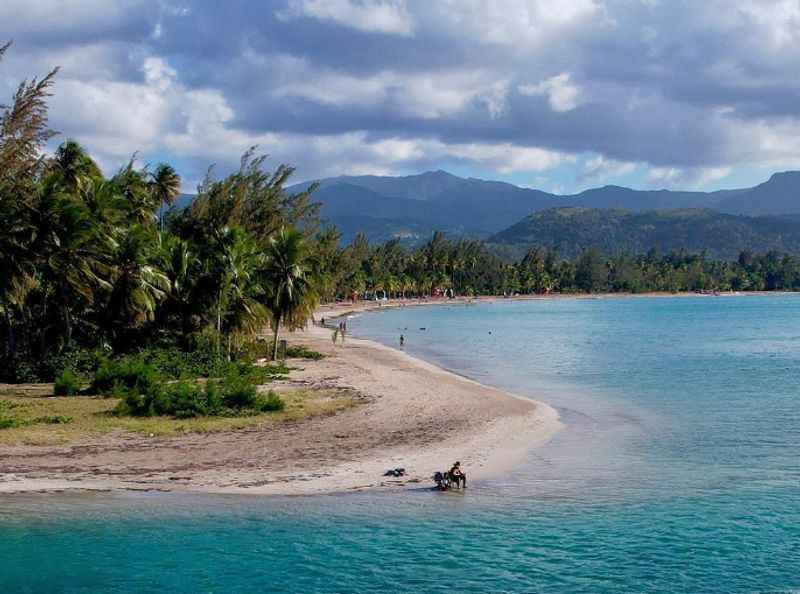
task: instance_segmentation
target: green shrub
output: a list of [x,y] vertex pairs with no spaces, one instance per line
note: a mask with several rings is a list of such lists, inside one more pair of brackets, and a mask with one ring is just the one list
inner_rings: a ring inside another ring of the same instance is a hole
[[[257,340],[249,343],[244,348],[245,357],[246,356],[252,359],[265,358],[271,360],[273,353],[273,341]],[[288,345],[285,354],[286,358],[298,358],[318,360],[324,358],[324,354],[300,345]]]
[[[285,365],[255,366],[248,360],[229,362],[216,361],[212,369],[205,370],[212,378],[201,387],[193,378],[170,381],[175,374],[184,375],[191,366],[173,362],[167,365],[168,351],[160,350],[140,353],[102,362],[95,374],[91,389],[97,392],[122,398],[115,411],[119,415],[142,416],[166,415],[181,418],[190,418],[200,416],[255,414],[259,412],[283,410],[285,405],[278,395],[271,392],[265,397],[259,394],[257,385],[289,372]],[[198,373],[199,364],[192,373]]]
[[258,392],[256,386],[251,377],[236,370],[231,370],[225,377],[222,384],[222,401],[225,407],[232,409],[256,409],[259,402]]
[[207,381],[205,388],[205,395],[207,406],[209,411],[213,412],[208,414],[219,414],[224,408],[224,402],[222,390],[219,381]]
[[284,377],[288,374],[290,370],[282,361],[281,363],[264,365],[255,365],[248,363],[239,365],[238,370],[241,374],[245,375],[254,383],[259,385],[267,383],[272,380]]
[[183,381],[167,386],[166,397],[169,401],[170,413],[177,418],[192,418],[192,417],[213,415],[217,412],[207,398],[207,392],[195,383],[188,381]]
[[211,354],[206,351],[185,351],[175,348],[146,349],[135,356],[156,369],[165,377],[171,379],[190,379],[208,376],[210,371],[219,363],[219,359],[215,354]]
[[54,389],[54,395],[59,396],[72,396],[78,394],[81,389],[81,382],[77,375],[70,369],[65,369],[55,378]]
[[266,397],[259,397],[259,410],[263,412],[276,412],[284,410],[285,406],[285,402],[278,394],[271,390],[270,390]]
[[14,383],[28,383],[51,382],[63,371],[68,369],[80,377],[91,377],[98,366],[100,356],[98,352],[84,349],[72,348],[59,353],[51,352],[47,353],[43,356],[37,353],[21,352],[14,358],[7,358],[0,355],[0,381]]
[[104,356],[101,351],[72,348],[59,353],[50,353],[43,359],[39,365],[39,376],[41,381],[53,381],[61,373],[66,370],[73,372],[77,377],[91,377],[97,369],[101,362]]
[[20,426],[20,422],[16,419],[9,416],[9,411],[11,407],[8,403],[4,401],[0,401],[0,429],[4,429],[16,427]]
[[17,359],[9,359],[0,361],[0,369],[5,370],[2,374],[2,380],[12,383],[33,383],[41,381],[40,375],[37,369],[32,362],[26,359],[19,358]]
[[139,386],[139,392],[146,390],[146,386],[162,381],[162,378],[154,366],[148,364],[138,358],[125,357],[114,360],[103,360],[96,372],[90,390],[95,393],[106,394],[133,389]]
[[36,423],[55,424],[67,424],[72,422],[73,418],[68,416],[62,415],[54,415],[50,416],[39,417],[32,422]]
[[20,426],[20,422],[16,419],[4,417],[0,417],[0,430],[5,429],[12,428]]
[[308,348],[304,346],[295,345],[291,345],[287,348],[286,355],[287,358],[298,358],[314,360],[324,359],[325,355],[317,351]]

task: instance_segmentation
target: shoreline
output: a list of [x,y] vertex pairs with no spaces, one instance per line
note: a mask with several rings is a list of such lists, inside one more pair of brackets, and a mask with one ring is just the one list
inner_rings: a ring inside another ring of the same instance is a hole
[[[207,434],[190,434],[169,438],[152,438],[142,435],[101,436],[89,442],[57,446],[0,446],[0,494],[31,492],[139,490],[274,495],[303,495],[432,486],[431,475],[460,459],[471,481],[505,475],[525,459],[529,450],[546,442],[562,427],[556,411],[547,404],[504,392],[378,343],[348,336],[343,347],[332,345],[329,328],[312,326],[292,336],[292,343],[313,348],[329,355],[320,361],[291,360],[289,365],[301,367],[288,379],[268,386],[279,390],[329,388],[352,390],[364,401],[354,408],[334,415],[266,427]],[[348,304],[321,307],[316,316],[336,317],[366,310],[373,302],[354,307]],[[401,478],[383,476],[387,469],[405,467],[407,474]]]
[[[188,433],[178,437],[152,438],[139,434],[104,436],[63,446],[0,446],[0,493],[133,490],[282,495],[304,495],[431,485],[430,475],[458,459],[464,463],[473,479],[505,475],[524,459],[529,450],[549,440],[562,426],[556,411],[547,404],[508,393],[377,342],[348,335],[344,348],[331,345],[332,327],[313,326],[292,335],[291,341],[330,355],[321,361],[289,360],[290,366],[299,367],[288,380],[266,386],[278,389],[348,389],[363,401],[353,409],[330,416],[218,433]],[[390,308],[533,300],[674,297],[713,297],[697,293],[587,294],[524,295],[507,297],[400,299],[385,302],[365,301],[321,305],[314,317],[336,318]],[[404,466],[409,474],[401,479],[382,476],[387,469]],[[791,292],[738,292],[719,296],[754,296],[796,294]]]

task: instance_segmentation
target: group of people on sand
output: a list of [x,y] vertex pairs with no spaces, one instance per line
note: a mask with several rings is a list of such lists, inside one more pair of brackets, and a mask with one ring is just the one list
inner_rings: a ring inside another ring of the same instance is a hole
[[461,468],[460,461],[456,461],[450,469],[449,471],[435,473],[434,480],[438,489],[443,491],[452,488],[466,488],[466,474]]

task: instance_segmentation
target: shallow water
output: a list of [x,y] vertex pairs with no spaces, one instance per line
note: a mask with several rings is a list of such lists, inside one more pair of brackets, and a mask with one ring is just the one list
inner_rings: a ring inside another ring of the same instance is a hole
[[549,444],[532,452],[529,462],[508,478],[477,483],[465,494],[440,494],[421,489],[406,492],[289,498],[227,497],[157,494],[16,496],[0,499],[0,592],[446,592],[791,592],[800,588],[800,295],[766,297],[550,300],[392,310],[361,315],[349,322],[350,331],[396,345],[400,332],[406,336],[406,350],[477,379],[553,403],[568,426]]

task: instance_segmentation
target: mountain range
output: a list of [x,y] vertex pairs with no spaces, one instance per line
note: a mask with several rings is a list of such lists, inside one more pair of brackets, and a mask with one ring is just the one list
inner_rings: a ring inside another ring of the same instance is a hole
[[[322,204],[322,216],[339,228],[345,242],[361,231],[372,241],[383,241],[397,236],[411,243],[425,239],[435,230],[442,230],[453,236],[468,236],[486,239],[535,212],[558,207],[581,207],[595,209],[623,209],[635,212],[672,209],[711,209],[725,214],[754,216],[800,214],[798,191],[800,187],[800,171],[777,172],[766,181],[753,187],[710,192],[663,190],[639,190],[609,185],[570,195],[559,195],[502,182],[459,177],[441,170],[401,177],[377,176],[341,176],[321,180],[313,198]],[[309,185],[305,183],[289,187],[288,191],[300,191]]]

